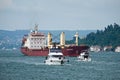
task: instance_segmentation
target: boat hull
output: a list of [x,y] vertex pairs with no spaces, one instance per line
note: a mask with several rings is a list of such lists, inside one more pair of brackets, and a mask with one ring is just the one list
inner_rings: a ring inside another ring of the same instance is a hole
[[50,65],[61,65],[65,62],[61,59],[62,60],[58,60],[56,59],[57,60],[52,60],[48,59],[49,60],[45,60],[45,64]]
[[[71,47],[66,47],[62,49],[62,52],[64,56],[69,56],[74,57],[79,56],[82,51],[87,50],[90,48],[87,46],[69,46]],[[21,51],[24,55],[31,56],[48,56],[49,50],[48,48],[42,49],[29,49],[26,47],[21,47]]]

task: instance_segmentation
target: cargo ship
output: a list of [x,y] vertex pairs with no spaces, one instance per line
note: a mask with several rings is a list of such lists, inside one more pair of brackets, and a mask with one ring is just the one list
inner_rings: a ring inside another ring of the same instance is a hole
[[75,33],[76,41],[74,45],[72,44],[67,44],[66,46],[65,41],[65,34],[63,31],[60,36],[60,40],[59,44],[56,44],[52,42],[52,37],[51,33],[48,33],[47,37],[45,34],[38,31],[38,25],[35,25],[34,30],[29,33],[28,35],[24,35],[24,36],[22,40],[21,51],[24,55],[31,56],[48,56],[49,50],[51,47],[56,47],[61,48],[62,52],[64,56],[71,56],[71,57],[75,56],[79,56],[82,51],[90,49],[89,48],[89,47],[85,45],[78,45],[78,38],[79,36],[77,32],[76,35]]

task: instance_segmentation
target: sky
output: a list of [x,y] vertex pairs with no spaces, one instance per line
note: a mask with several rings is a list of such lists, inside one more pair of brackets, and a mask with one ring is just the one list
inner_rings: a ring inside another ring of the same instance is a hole
[[107,25],[116,23],[120,25],[120,0],[0,0],[0,30],[16,30],[33,29],[35,24],[38,24],[40,30],[100,30],[105,28],[103,27],[107,27]]

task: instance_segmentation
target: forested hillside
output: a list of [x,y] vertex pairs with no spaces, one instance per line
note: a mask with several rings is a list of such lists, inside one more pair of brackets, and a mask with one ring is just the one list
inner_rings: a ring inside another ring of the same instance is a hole
[[92,45],[107,46],[114,46],[112,47],[120,46],[120,26],[118,24],[114,23],[112,26],[112,24],[107,26],[107,28],[106,26],[104,30],[97,30],[96,34],[95,32],[93,32],[89,33],[86,37],[85,39],[79,39],[79,42],[82,44],[86,44],[90,46]]

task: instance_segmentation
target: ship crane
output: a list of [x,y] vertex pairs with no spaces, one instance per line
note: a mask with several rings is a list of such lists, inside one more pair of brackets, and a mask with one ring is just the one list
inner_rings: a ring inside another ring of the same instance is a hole
[[48,34],[48,48],[51,48],[52,46],[52,36],[50,32]]
[[[63,31],[60,35],[60,44],[56,46],[61,46],[59,47],[64,48],[65,46],[69,46],[65,44],[65,33]],[[49,31],[48,36],[48,46],[50,49],[53,45],[52,39],[52,35]],[[75,35],[76,40],[75,41],[75,45],[78,46],[78,44],[79,40],[78,42],[79,35],[77,31]]]
[[63,49],[65,45],[65,33],[63,31],[60,36],[60,45]]
[[78,39],[79,35],[77,31],[75,35],[76,41],[75,42],[77,47],[78,45]]

